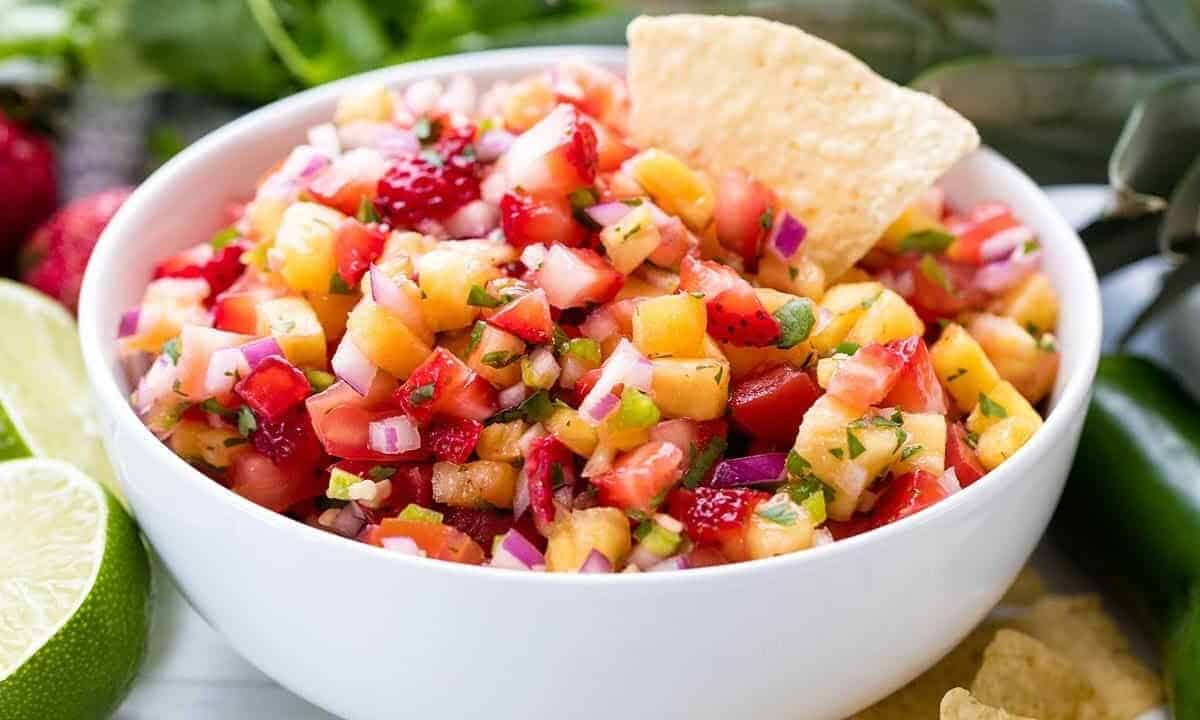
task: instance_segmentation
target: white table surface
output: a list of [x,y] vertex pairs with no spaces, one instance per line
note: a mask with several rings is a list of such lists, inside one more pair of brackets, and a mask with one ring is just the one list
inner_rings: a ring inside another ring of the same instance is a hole
[[[119,720],[261,720],[277,718],[292,720],[328,720],[335,717],[288,692],[235,653],[188,605],[163,571],[156,567],[155,615],[146,659],[132,691],[114,716]],[[1107,193],[1094,187],[1062,187],[1049,194],[1073,225],[1082,226],[1103,209]],[[1034,565],[1045,575],[1052,590],[1064,592],[1087,591],[1094,587],[1045,541],[1035,554]],[[1154,285],[1161,270],[1151,265],[1124,271],[1120,283],[1139,293]],[[1151,654],[1145,640],[1126,624],[1136,644],[1149,658]],[[1165,719],[1166,713],[1153,712],[1140,720]]]

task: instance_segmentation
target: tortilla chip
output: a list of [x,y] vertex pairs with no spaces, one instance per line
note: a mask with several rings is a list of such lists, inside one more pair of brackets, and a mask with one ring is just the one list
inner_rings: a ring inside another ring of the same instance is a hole
[[633,101],[632,130],[637,143],[664,148],[714,175],[738,167],[776,190],[782,205],[806,225],[808,232],[801,251],[823,268],[828,278],[837,278],[865,254],[895,218],[954,163],[978,145],[978,134],[970,123],[934,97],[892,84],[845,51],[796,28],[760,18],[680,15],[641,17],[630,23],[628,81]]
[[959,686],[969,685],[982,663],[984,651],[994,637],[998,627],[995,623],[985,622],[970,633],[962,642],[935,665],[907,685],[881,701],[853,716],[852,720],[912,720],[918,718],[935,718],[946,690]]
[[971,693],[983,703],[1040,720],[1080,720],[1099,716],[1093,703],[1094,692],[1091,686],[1067,659],[1056,653],[1034,638],[1013,630],[1001,629],[985,651],[983,664],[971,685]]
[[1128,641],[1112,618],[1104,610],[1101,598],[1096,595],[1048,596],[1039,600],[1013,622],[1016,628],[1036,638],[1051,649],[1069,660],[1094,689],[1098,703],[1112,720],[1130,720],[1163,702],[1164,692],[1161,682],[1154,672],[1132,655]]
[[1046,594],[1043,578],[1036,570],[1029,566],[1024,566],[1001,600],[999,605],[1022,606],[1032,605]]
[[1013,715],[1001,709],[988,706],[981,703],[966,690],[962,688],[955,688],[945,695],[940,704],[940,720],[1033,720],[1022,716]]

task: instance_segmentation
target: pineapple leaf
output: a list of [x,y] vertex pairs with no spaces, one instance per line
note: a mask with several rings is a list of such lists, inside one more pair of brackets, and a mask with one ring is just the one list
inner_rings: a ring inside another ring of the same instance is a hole
[[1200,71],[1192,69],[1167,78],[1140,101],[1129,116],[1111,156],[1108,169],[1109,181],[1121,198],[1118,214],[1129,215],[1147,211],[1161,211],[1166,205],[1166,199],[1188,169],[1193,157],[1179,149],[1200,148]]

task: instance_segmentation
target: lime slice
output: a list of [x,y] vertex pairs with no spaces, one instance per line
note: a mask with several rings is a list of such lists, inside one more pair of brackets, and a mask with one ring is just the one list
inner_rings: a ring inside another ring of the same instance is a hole
[[0,718],[7,720],[93,719],[107,717],[122,699],[135,673],[143,653],[149,621],[150,571],[147,554],[132,520],[110,494],[71,465],[61,461],[37,458],[0,462]]
[[74,320],[58,303],[36,291],[15,282],[0,279],[0,392],[0,460],[32,454],[68,461],[121,497],[111,467],[105,454],[87,381]]

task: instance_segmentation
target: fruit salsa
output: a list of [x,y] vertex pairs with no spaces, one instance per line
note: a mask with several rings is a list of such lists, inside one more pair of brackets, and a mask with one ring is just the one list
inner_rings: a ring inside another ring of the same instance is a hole
[[567,61],[538,75],[480,93],[465,76],[403,87],[358,86],[341,98],[331,123],[320,125],[260,180],[253,197],[231,208],[228,228],[159,264],[140,304],[122,318],[119,341],[129,358],[150,363],[131,398],[141,418],[174,452],[238,495],[321,530],[400,553],[526,571],[636,572],[698,567],[794,553],[895,522],[971,485],[1015,453],[1043,423],[1036,408],[1055,382],[1057,296],[1038,267],[1041,254],[1035,235],[1001,203],[951,209],[934,186],[907,207],[851,270],[831,278],[804,253],[807,225],[782,205],[773,189],[741,169],[711,175],[661,147],[638,147],[630,137],[630,96],[623,77],[580,61]]

